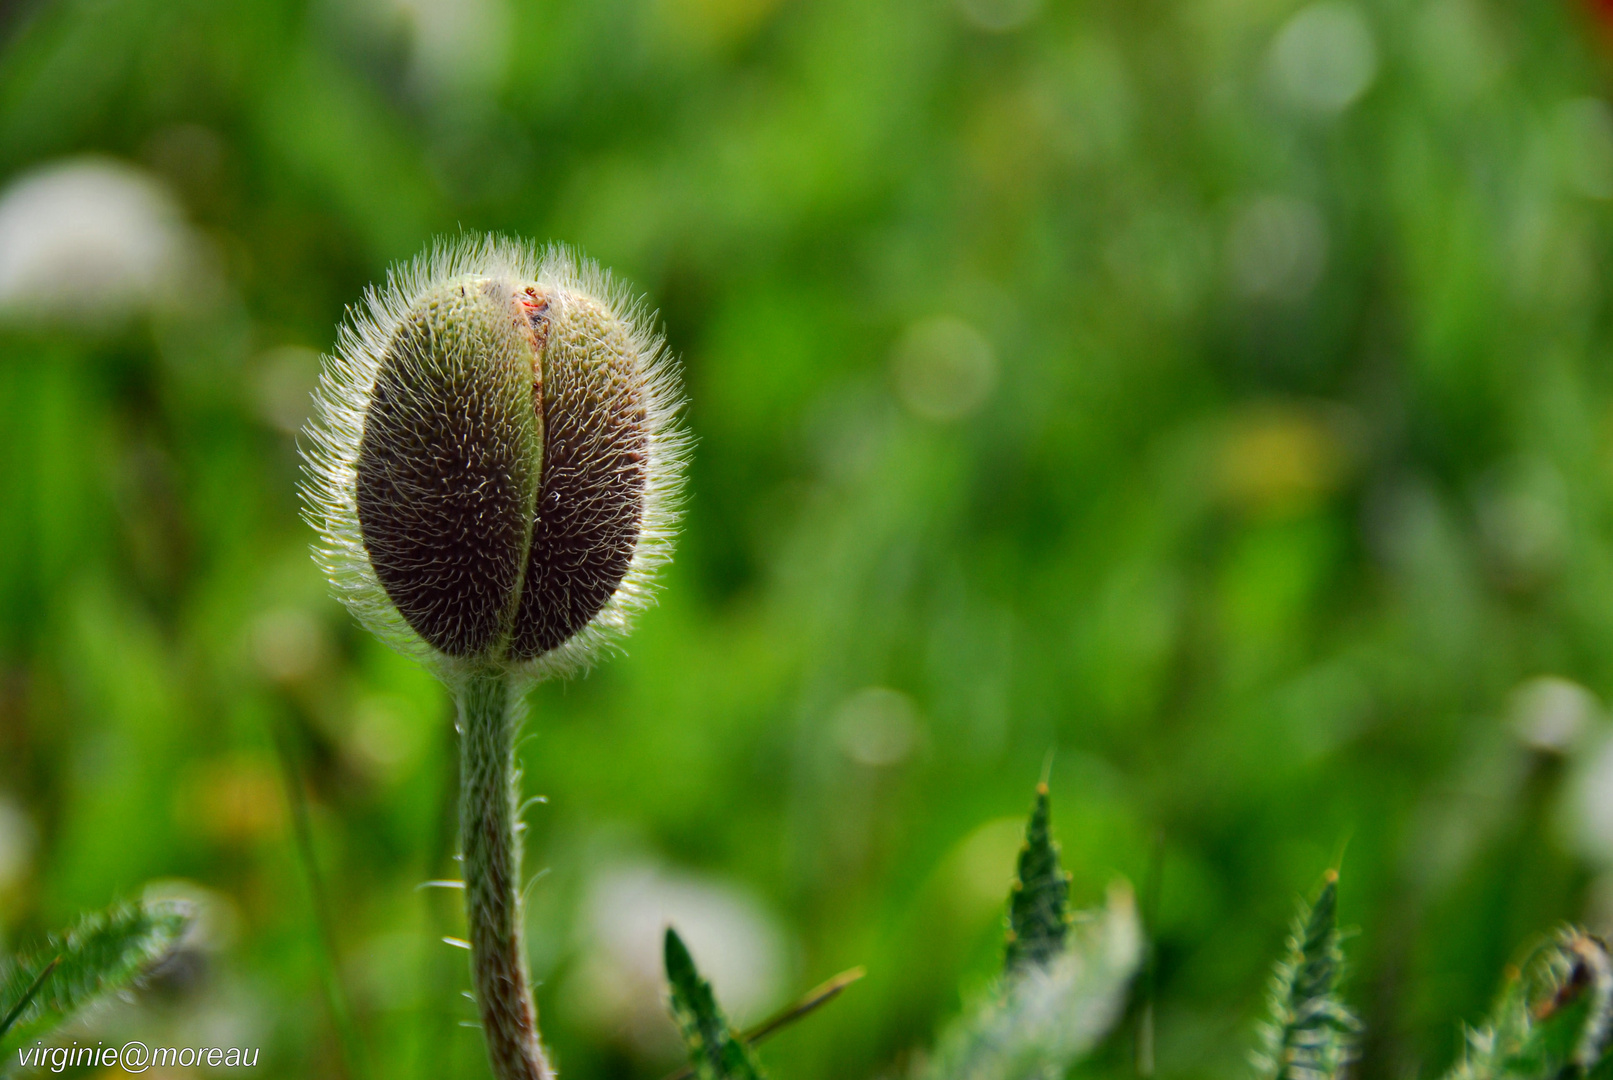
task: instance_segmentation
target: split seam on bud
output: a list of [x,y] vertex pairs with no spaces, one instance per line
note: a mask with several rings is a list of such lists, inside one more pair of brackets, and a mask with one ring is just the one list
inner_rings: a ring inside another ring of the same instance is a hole
[[576,671],[622,633],[650,598],[652,570],[668,558],[687,437],[673,422],[680,396],[671,364],[643,306],[596,267],[561,248],[535,249],[511,240],[486,236],[444,243],[396,270],[351,313],[316,390],[316,417],[307,430],[306,515],[322,536],[315,554],[341,600],[380,638],[428,663],[450,682],[489,669],[529,679]]

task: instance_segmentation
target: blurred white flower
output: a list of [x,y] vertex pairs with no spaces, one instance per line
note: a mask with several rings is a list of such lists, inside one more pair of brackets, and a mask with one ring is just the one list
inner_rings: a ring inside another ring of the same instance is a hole
[[1600,743],[1580,760],[1569,788],[1566,821],[1570,837],[1581,854],[1592,862],[1605,866],[1613,865],[1613,737],[1604,736]]
[[1284,25],[1273,40],[1269,61],[1270,76],[1280,97],[1298,110],[1327,115],[1341,113],[1362,95],[1371,84],[1377,72],[1377,55],[1370,27],[1357,5],[1341,0],[1320,0],[1297,13]]
[[381,40],[402,29],[410,41],[411,80],[430,96],[469,97],[497,86],[507,70],[512,39],[511,14],[507,0],[340,0],[360,17],[359,33]]
[[582,940],[588,951],[578,973],[581,1002],[598,1028],[624,1036],[629,1046],[646,1055],[660,1056],[677,1043],[663,1004],[663,935],[668,924],[676,928],[730,1019],[737,1024],[759,1019],[763,1010],[778,1002],[785,972],[785,942],[777,922],[753,896],[733,886],[645,861],[609,866],[593,880],[582,902]]
[[48,164],[17,177],[0,194],[0,311],[9,316],[101,323],[110,315],[176,301],[195,256],[194,239],[173,197],[158,180],[135,167],[108,159],[86,158]]
[[1533,749],[1560,754],[1572,749],[1595,721],[1600,711],[1595,697],[1585,687],[1561,677],[1543,676],[1522,683],[1511,695],[1511,719],[1520,739]]

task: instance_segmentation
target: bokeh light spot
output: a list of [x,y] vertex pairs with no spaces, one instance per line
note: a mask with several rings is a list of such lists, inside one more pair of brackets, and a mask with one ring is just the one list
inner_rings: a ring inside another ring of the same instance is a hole
[[941,316],[914,324],[898,343],[891,358],[897,397],[912,413],[926,419],[942,421],[957,420],[977,410],[990,395],[997,378],[997,361],[990,343],[971,324],[952,316]]
[[1377,54],[1370,28],[1358,6],[1340,0],[1322,0],[1298,12],[1278,32],[1271,47],[1270,73],[1280,98],[1299,110],[1325,115],[1337,114],[1350,106],[1369,88],[1377,72]]

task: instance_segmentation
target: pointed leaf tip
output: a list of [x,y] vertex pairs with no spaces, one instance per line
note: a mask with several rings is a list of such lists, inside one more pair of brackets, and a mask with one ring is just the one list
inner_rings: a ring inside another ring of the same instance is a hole
[[1005,973],[1031,964],[1044,965],[1051,962],[1063,950],[1070,917],[1068,910],[1068,880],[1059,862],[1057,845],[1051,840],[1050,801],[1047,784],[1037,784],[1036,796],[1026,830],[1026,838],[1018,859],[1017,875],[1010,888],[1007,937],[1004,964]]
[[668,926],[664,942],[664,959],[670,990],[670,1009],[683,1035],[694,1075],[700,1080],[762,1080],[763,1074],[748,1046],[731,1030],[708,982],[701,977],[686,946],[675,930]]
[[1338,945],[1337,918],[1337,874],[1330,870],[1306,921],[1301,953],[1302,960],[1295,982],[1295,993],[1303,998],[1317,998],[1329,996],[1342,971],[1342,953]]
[[1337,1080],[1353,1056],[1359,1022],[1336,994],[1344,963],[1337,922],[1337,872],[1330,869],[1325,876],[1315,903],[1301,909],[1288,942],[1288,951],[1273,972],[1269,1021],[1262,1027],[1262,1048],[1253,1057],[1264,1080]]
[[695,974],[692,958],[682,940],[673,928],[668,926],[664,936],[664,961],[668,979],[675,987],[685,984],[689,978]]

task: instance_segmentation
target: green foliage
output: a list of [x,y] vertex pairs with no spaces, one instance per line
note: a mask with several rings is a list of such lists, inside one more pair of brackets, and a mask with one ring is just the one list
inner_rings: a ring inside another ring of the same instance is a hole
[[1613,1023],[1613,967],[1605,943],[1578,930],[1564,930],[1536,949],[1520,970],[1511,970],[1486,1025],[1467,1033],[1463,1056],[1445,1080],[1553,1080],[1590,1075],[1605,1076],[1613,1069],[1613,1055],[1607,1055],[1610,1027]]
[[1045,782],[1037,787],[1035,804],[1026,830],[1026,839],[1018,858],[1017,876],[1011,887],[1008,916],[1009,925],[1004,964],[1005,973],[1030,964],[1046,965],[1063,951],[1070,920],[1067,904],[1070,877],[1060,866],[1058,847],[1051,835],[1049,791]]
[[[1228,1077],[1246,1065],[1247,994],[1270,961],[1230,944],[1279,938],[1259,904],[1314,878],[1342,829],[1354,827],[1348,902],[1379,947],[1352,955],[1352,978],[1395,1029],[1363,1044],[1360,1076],[1434,1075],[1453,1054],[1452,1017],[1482,1020],[1518,936],[1582,917],[1587,883],[1613,870],[1605,829],[1562,795],[1613,730],[1613,208],[1607,116],[1613,57],[1596,0],[1241,0],[1161,4],[1106,0],[606,0],[27,0],[0,5],[0,194],[62,166],[114,162],[171,199],[199,274],[176,285],[188,304],[128,312],[104,286],[147,230],[103,196],[30,260],[19,239],[48,232],[50,198],[10,204],[3,289],[67,268],[60,319],[8,307],[0,333],[0,894],[0,922],[35,932],[142,879],[195,878],[226,900],[237,930],[217,974],[251,998],[180,995],[176,1024],[202,1011],[264,1033],[264,1080],[327,1076],[343,1048],[310,1004],[319,952],[264,725],[288,724],[309,748],[310,829],[329,879],[337,969],[356,975],[353,1019],[387,1080],[474,1076],[485,1066],[461,953],[422,939],[421,906],[442,903],[429,938],[465,936],[452,893],[410,893],[423,878],[455,878],[451,704],[432,679],[355,632],[306,556],[314,533],[298,519],[296,433],[340,314],[388,264],[459,226],[579,245],[659,308],[684,369],[698,451],[679,556],[628,654],[587,680],[535,690],[521,764],[556,809],[528,812],[527,855],[554,872],[531,888],[528,920],[546,1033],[570,1079],[648,1073],[635,1003],[587,992],[618,965],[609,942],[575,934],[622,860],[747,886],[778,954],[868,964],[871,984],[802,1028],[768,1070],[781,1080],[878,1077],[958,1006],[958,980],[991,973],[1021,820],[992,830],[994,808],[1017,805],[1053,743],[1062,859],[1081,898],[1113,867],[1142,887],[1153,835],[1165,831],[1156,937],[1160,1075]],[[1337,78],[1331,42],[1354,37],[1365,87],[1329,112],[1309,92]],[[1556,717],[1580,728],[1551,763],[1517,734]],[[1130,1080],[1119,1052],[1082,1063],[1089,1080]],[[103,250],[81,229],[117,219]]]
[[0,1040],[8,1032],[54,972],[59,965],[60,956],[51,959],[39,967],[37,972],[0,1019]]
[[1262,1046],[1254,1058],[1262,1080],[1336,1080],[1351,1058],[1359,1022],[1336,994],[1344,964],[1337,919],[1337,873],[1329,870],[1316,902],[1297,916],[1286,956],[1278,963],[1272,979],[1269,1020],[1261,1026]]
[[[756,1026],[734,1036],[735,1040],[749,1048],[815,1011],[836,998],[848,987],[865,976],[865,969],[858,967],[844,972],[810,990],[800,998]],[[696,1065],[691,1065],[668,1076],[665,1080],[688,1080],[696,1075]]]
[[83,917],[74,928],[62,935],[52,935],[31,958],[7,961],[0,979],[0,1016],[10,1021],[0,1033],[0,1052],[5,1052],[47,1034],[98,999],[126,988],[172,953],[192,918],[184,906],[169,902],[118,905]]
[[[1444,1080],[1561,1080],[1613,1076],[1613,1056],[1608,1053],[1613,1027],[1613,961],[1603,941],[1576,929],[1565,929],[1536,948],[1521,968],[1511,968],[1486,1024],[1467,1032],[1463,1054]],[[1271,1018],[1262,1028],[1262,1046],[1254,1059],[1262,1080],[1332,1080],[1345,1074],[1361,1024],[1336,993],[1344,965],[1337,920],[1337,874],[1330,870],[1315,904],[1299,915],[1285,955],[1272,979]]]
[[[1046,783],[1039,785],[1008,902],[1009,938],[1003,976],[990,992],[942,1035],[934,1055],[918,1066],[921,1080],[1040,1080],[1057,1077],[1098,1042],[1118,1018],[1141,955],[1141,933],[1130,888],[1114,886],[1104,908],[1075,920],[1067,910],[1069,879],[1060,866],[1051,832],[1049,795]],[[681,938],[668,927],[664,947],[671,1011],[683,1034],[691,1062],[689,1073],[701,1080],[756,1080],[762,1075],[748,1044],[815,1008],[861,976],[860,969],[835,978],[753,1032],[742,1036],[731,1031],[708,983],[700,977]]]
[[1103,910],[1087,913],[1071,926],[1064,948],[1046,963],[1025,965],[1006,975],[997,987],[947,1029],[938,1042],[934,1056],[919,1069],[920,1080],[1039,1080],[1060,1076],[1107,1033],[1123,1011],[1127,988],[1137,969],[1142,953],[1141,930],[1130,889],[1117,885]]
[[990,992],[943,1033],[932,1058],[920,1067],[921,1080],[1034,1080],[1062,1076],[1067,1068],[1101,1039],[1118,1017],[1141,956],[1141,932],[1131,891],[1123,885],[1112,888],[1105,908],[1075,921],[1066,909],[1069,883],[1051,835],[1049,794],[1046,783],[1039,785],[1009,896],[1008,915],[1010,926],[1003,976]]
[[684,1037],[692,1069],[697,1080],[761,1080],[764,1075],[748,1046],[731,1028],[716,1001],[709,983],[700,976],[686,947],[675,931],[669,927],[665,935],[664,951],[666,975],[670,986],[670,1009]]

